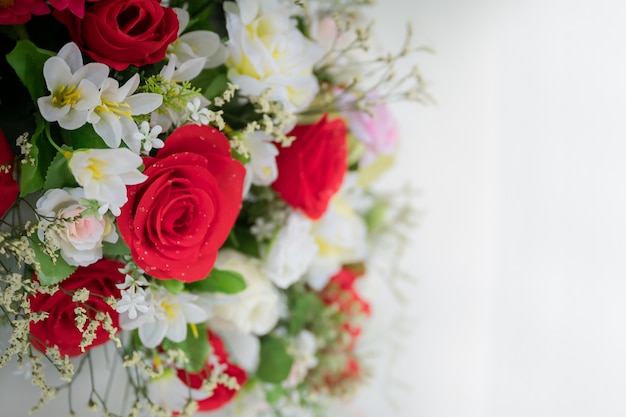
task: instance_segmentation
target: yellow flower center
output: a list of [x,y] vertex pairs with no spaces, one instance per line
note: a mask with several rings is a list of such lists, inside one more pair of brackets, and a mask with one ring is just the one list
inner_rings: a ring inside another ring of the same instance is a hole
[[62,107],[68,105],[74,106],[81,97],[81,90],[76,85],[68,86],[64,85],[57,90],[53,94],[52,101],[55,106]]
[[167,317],[170,322],[174,320],[175,319],[177,315],[174,309],[176,307],[175,303],[174,305],[168,304],[164,299],[161,303],[161,305],[165,310]]
[[87,166],[87,169],[91,171],[95,179],[101,181],[104,177],[104,175],[102,171],[102,167],[106,165],[107,165],[107,163],[103,161],[91,158],[89,159],[91,163]]
[[5,8],[12,7],[14,4],[14,0],[0,0],[0,8]]
[[127,103],[121,102],[115,102],[102,98],[100,105],[95,108],[96,113],[112,113],[119,119],[124,116],[130,119],[131,117],[131,112],[130,107]]

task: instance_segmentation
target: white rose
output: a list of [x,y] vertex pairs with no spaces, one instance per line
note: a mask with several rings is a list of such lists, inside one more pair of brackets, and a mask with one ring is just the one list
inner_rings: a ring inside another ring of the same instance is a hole
[[313,226],[313,222],[300,212],[292,212],[289,216],[285,225],[278,233],[271,244],[269,251],[265,258],[263,268],[264,272],[268,275],[275,285],[281,288],[286,289],[301,278],[306,272],[318,251],[318,247],[311,232]]
[[240,87],[240,92],[245,95],[258,96],[267,89],[271,89],[270,99],[282,102],[288,110],[298,111],[306,109],[319,90],[318,82],[313,73],[313,68],[324,52],[320,46],[306,38],[298,29],[288,7],[283,7],[280,3],[255,0],[236,2],[224,2],[224,8],[229,39],[227,44],[230,54],[226,62],[229,79]]
[[55,225],[44,229],[38,228],[38,238],[44,242],[46,235],[59,247],[61,256],[68,264],[76,266],[87,266],[102,258],[102,246],[104,241],[114,243],[118,238],[112,219],[105,215],[101,215],[96,212],[89,215],[83,215],[87,207],[80,203],[81,199],[85,198],[84,190],[80,188],[49,189],[37,202],[36,211],[41,218],[41,222],[47,225]]
[[261,270],[261,262],[254,258],[249,257],[233,250],[226,249],[219,252],[215,267],[219,269],[238,272],[244,277],[247,287],[242,292],[229,296],[225,296],[220,298],[228,298],[230,302],[216,303],[212,308],[213,316],[210,323],[219,329],[228,330],[233,329],[243,333],[250,333],[262,336],[272,330],[279,320],[282,300],[278,291],[273,285],[269,279]]

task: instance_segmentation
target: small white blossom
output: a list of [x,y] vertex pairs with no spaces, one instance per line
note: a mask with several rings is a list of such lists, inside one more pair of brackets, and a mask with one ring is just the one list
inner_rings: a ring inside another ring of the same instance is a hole
[[133,134],[133,141],[139,144],[141,150],[141,154],[148,155],[153,148],[158,149],[162,148],[164,144],[163,140],[159,139],[158,136],[163,130],[160,125],[156,125],[151,128],[149,123],[147,121],[143,121],[140,125],[138,131]]
[[209,111],[206,107],[202,107],[201,101],[199,97],[196,97],[186,104],[186,107],[188,111],[188,121],[200,125],[208,125],[210,121],[210,116]]
[[291,340],[287,348],[288,352],[294,359],[294,361],[289,375],[284,384],[289,387],[296,387],[299,383],[303,381],[307,374],[309,369],[316,367],[319,361],[316,355],[317,351],[317,342],[313,333],[307,330],[302,330],[295,339]]
[[116,311],[121,314],[127,312],[129,320],[133,320],[138,317],[138,313],[147,313],[149,310],[149,304],[146,298],[146,292],[142,288],[138,288],[132,285],[129,289],[121,290],[121,299],[118,301]]

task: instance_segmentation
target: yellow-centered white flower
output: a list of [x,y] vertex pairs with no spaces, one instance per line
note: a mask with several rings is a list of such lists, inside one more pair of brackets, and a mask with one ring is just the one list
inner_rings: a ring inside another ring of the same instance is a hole
[[350,197],[351,187],[356,186],[355,176],[347,176],[341,190],[332,199],[324,216],[314,224],[312,231],[318,250],[309,267],[306,276],[307,283],[314,289],[318,291],[325,287],[331,277],[338,272],[343,264],[363,261],[367,254],[367,227],[363,218],[356,209],[356,202]]
[[324,53],[322,48],[305,37],[297,27],[296,20],[292,19],[289,8],[282,3],[275,1],[245,0],[236,2],[228,1],[224,3],[227,30],[229,37],[227,44],[230,54],[226,61],[229,79],[240,87],[240,92],[245,95],[258,96],[268,89],[272,90],[269,99],[282,102],[289,111],[303,111],[311,102],[319,90],[317,78],[313,74],[313,68]]
[[100,89],[100,103],[89,113],[87,121],[92,124],[96,132],[110,148],[119,148],[122,138],[132,151],[138,154],[142,145],[134,139],[134,134],[138,132],[137,126],[132,116],[150,113],[162,104],[163,98],[160,94],[150,93],[141,93],[130,95],[138,88],[140,79],[136,73],[121,88],[115,79],[107,78]]
[[88,207],[79,202],[85,197],[84,190],[80,188],[49,189],[37,202],[36,209],[42,223],[50,227],[38,228],[38,237],[43,242],[47,236],[59,247],[61,256],[69,265],[80,266],[87,266],[102,258],[102,248],[103,242],[116,243],[118,236],[113,225],[113,219],[109,214],[101,215],[95,212],[84,215]]
[[148,178],[137,169],[142,163],[142,158],[128,149],[121,148],[119,149],[86,149],[73,152],[69,161],[69,167],[79,185],[84,188],[85,198],[98,201],[108,207],[115,216],[119,216],[120,208],[127,202],[127,194],[126,185],[140,184]]
[[100,103],[100,87],[108,76],[109,70],[108,66],[100,63],[91,63],[83,65],[82,57],[77,45],[71,42],[61,48],[57,56],[49,58],[44,64],[43,73],[46,85],[51,95],[38,98],[37,103],[42,117],[49,122],[58,122],[63,129],[75,130],[87,123],[88,113]]
[[182,292],[175,295],[160,287],[153,287],[149,290],[144,291],[149,299],[148,311],[131,319],[129,313],[125,312],[120,315],[120,326],[125,330],[138,329],[138,335],[143,345],[148,348],[155,348],[166,338],[174,342],[183,342],[187,337],[187,325],[190,324],[195,337],[206,337],[206,335],[197,334],[193,325],[207,320],[207,315],[204,309],[197,304],[198,296],[186,292]]

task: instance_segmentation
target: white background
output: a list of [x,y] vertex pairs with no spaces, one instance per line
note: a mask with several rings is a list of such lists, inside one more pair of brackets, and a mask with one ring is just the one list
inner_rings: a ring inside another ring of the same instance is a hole
[[[403,129],[403,142],[396,169],[384,179],[392,187],[408,181],[421,192],[414,203],[423,213],[404,266],[418,279],[409,294],[411,302],[401,315],[376,316],[377,324],[409,320],[411,332],[404,332],[400,339],[378,334],[386,352],[379,355],[384,371],[358,401],[366,416],[473,417],[620,417],[626,416],[626,186],[626,2],[615,0],[580,1],[576,0],[381,0],[375,14],[379,22],[377,33],[385,47],[400,46],[405,21],[411,19],[420,38],[437,52],[418,60],[438,103],[434,106],[403,105],[395,107]],[[9,382],[0,380],[1,416],[16,417],[8,406],[16,398],[8,392]]]
[[614,417],[626,415],[626,161],[626,1],[534,0],[512,1],[467,0],[383,1],[376,9],[379,36],[389,48],[399,44],[403,33],[402,23],[410,18],[422,39],[437,52],[419,59],[422,71],[432,83],[430,91],[439,104],[429,107],[403,105],[396,107],[403,130],[403,143],[395,171],[386,178],[386,185],[398,184],[408,179],[421,193],[414,203],[424,212],[405,263],[418,280],[407,315],[412,318],[412,332],[404,338],[405,351],[385,356],[395,376],[409,385],[408,391],[393,388],[399,409],[389,412],[385,393],[393,383],[377,382],[359,400],[367,415],[399,415],[427,417]]

